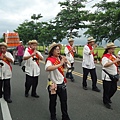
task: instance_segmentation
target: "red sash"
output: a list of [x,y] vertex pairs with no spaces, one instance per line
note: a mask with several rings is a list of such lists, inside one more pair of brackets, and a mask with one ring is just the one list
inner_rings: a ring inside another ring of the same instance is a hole
[[[46,59],[51,61],[53,65],[57,65],[60,64],[60,60],[56,59],[58,58],[53,57],[49,57]],[[67,81],[65,77],[64,76],[64,70],[63,66],[60,66],[58,69],[61,74],[62,74],[64,78],[64,82],[67,83]]]
[[[108,54],[104,54],[102,57],[102,58],[105,57],[106,57],[112,61],[112,62],[116,60],[116,59],[112,54],[106,53]],[[117,68],[118,68],[118,64],[116,63],[114,63]]]
[[[91,45],[87,45],[91,51],[93,49]],[[92,55],[95,56],[94,52],[93,51]]]
[[[12,67],[9,61],[5,58],[3,58],[2,61],[3,61],[7,64],[8,64],[12,72]],[[0,53],[0,57],[2,54],[3,53]]]
[[[30,55],[33,55],[31,54],[35,51],[33,50],[29,47],[28,46],[28,51]],[[37,59],[36,62],[38,65],[39,67],[39,57],[37,53],[35,54],[37,55],[35,55]],[[34,59],[34,56],[33,57]]]
[[70,50],[72,50],[72,47],[69,45],[66,46],[73,57],[74,57],[74,52]]

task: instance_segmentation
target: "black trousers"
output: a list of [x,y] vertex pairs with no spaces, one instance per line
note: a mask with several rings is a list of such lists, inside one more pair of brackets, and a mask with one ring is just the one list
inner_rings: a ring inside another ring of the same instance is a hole
[[66,85],[62,84],[61,85],[57,85],[57,89],[56,94],[51,94],[50,90],[49,89],[48,87],[49,95],[49,101],[50,99],[49,104],[49,108],[51,116],[51,120],[52,119],[56,118],[56,107],[57,101],[56,103],[57,98],[57,94],[59,96],[61,105],[62,119],[63,120],[70,120],[70,119],[67,112],[67,94]]
[[20,67],[23,60],[23,56],[18,56],[18,60]]
[[4,99],[10,99],[11,92],[10,79],[3,79],[5,80],[0,80],[0,98],[2,98],[2,93],[4,95]]
[[117,82],[115,81],[109,81],[103,80],[103,103],[105,104],[109,103],[109,102],[111,98],[115,93],[117,90]]
[[[67,70],[66,77],[67,78],[73,79],[73,75],[72,72],[68,72]],[[73,67],[74,63],[71,63],[71,67]]]
[[38,83],[38,76],[32,77],[34,76],[30,76],[26,74],[26,78],[25,87],[25,94],[29,94],[28,93],[32,85],[32,88],[31,95],[36,95],[36,90]]
[[96,69],[94,68],[95,69],[91,69],[83,68],[83,84],[82,82],[83,86],[83,87],[87,87],[87,77],[89,73],[90,73],[92,81],[92,87],[93,89],[97,87],[96,85],[97,81]]

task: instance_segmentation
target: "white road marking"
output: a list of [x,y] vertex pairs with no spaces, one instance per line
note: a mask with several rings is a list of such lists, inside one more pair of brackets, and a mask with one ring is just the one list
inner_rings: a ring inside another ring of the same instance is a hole
[[2,113],[3,119],[4,120],[12,120],[8,106],[7,102],[2,98],[0,100]]

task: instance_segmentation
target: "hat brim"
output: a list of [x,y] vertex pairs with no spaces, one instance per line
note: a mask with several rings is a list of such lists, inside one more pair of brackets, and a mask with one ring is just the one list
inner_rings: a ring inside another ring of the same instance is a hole
[[8,46],[6,44],[0,43],[0,46],[5,46],[7,49]]
[[49,50],[49,54],[50,52],[51,51],[53,47],[58,46],[59,46],[60,49],[62,49],[62,45],[58,43],[53,45],[52,46]]
[[117,46],[108,46],[110,47],[105,47],[105,49],[113,48],[117,48]]
[[38,46],[38,43],[36,42],[31,42],[28,44],[37,44]]
[[74,40],[70,40],[67,42],[74,42]]
[[91,40],[88,40],[88,43],[97,41],[94,39]]

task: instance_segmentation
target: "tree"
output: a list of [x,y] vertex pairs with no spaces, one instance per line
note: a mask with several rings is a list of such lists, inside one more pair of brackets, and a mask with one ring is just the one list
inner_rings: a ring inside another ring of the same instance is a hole
[[43,17],[41,14],[35,15],[37,14],[33,14],[31,17],[31,19],[36,20],[36,22],[37,24],[37,20],[38,20]]
[[62,29],[59,24],[53,21],[48,22],[50,23],[46,22],[42,22],[41,34],[39,35],[39,39],[41,42],[42,43],[46,45],[48,45],[52,43],[53,42],[61,42],[65,36],[66,35],[64,31]]
[[4,37],[0,38],[0,42],[4,42],[4,38],[2,38]]
[[34,19],[30,21],[26,20],[21,24],[20,24],[16,30],[13,31],[20,33],[19,34],[19,36],[22,41],[26,44],[29,40],[35,39],[39,41],[38,38],[39,35],[41,30],[40,30],[42,26],[41,22],[38,22],[39,18],[43,17],[40,15],[42,14],[35,15],[37,14],[33,14],[31,17],[31,19]]
[[90,26],[88,30],[84,33],[89,36],[93,36],[98,42],[102,42],[102,40],[106,40],[104,41],[108,42],[112,41],[113,43],[115,40],[120,38],[120,11],[119,7],[120,9],[120,1],[114,2],[107,2],[107,0],[104,0],[100,3],[98,3],[93,6],[93,7],[97,7],[97,9],[93,15],[91,12],[91,15],[89,17]]
[[75,0],[71,1],[67,0],[64,2],[59,2],[59,3],[62,8],[62,9],[57,15],[55,19],[56,19],[56,23],[57,23],[61,24],[61,28],[62,27],[65,32],[66,30],[66,36],[69,37],[80,37],[79,33],[78,35],[78,31],[81,27],[82,30],[82,28],[86,28],[87,26],[85,25],[85,21],[87,21],[88,10],[87,12],[87,10],[83,10],[84,7],[85,9],[85,5],[84,5],[81,3],[87,1],[85,0]]

